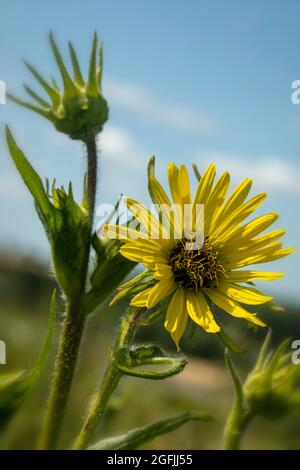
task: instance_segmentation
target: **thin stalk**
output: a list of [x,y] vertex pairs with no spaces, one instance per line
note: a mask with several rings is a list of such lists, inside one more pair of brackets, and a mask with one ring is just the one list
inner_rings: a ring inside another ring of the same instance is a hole
[[75,370],[83,332],[85,323],[85,317],[81,311],[81,299],[85,292],[88,270],[90,254],[92,229],[93,225],[97,184],[97,150],[95,136],[86,143],[88,161],[87,180],[87,195],[90,220],[90,235],[87,240],[85,259],[82,271],[81,289],[77,296],[67,301],[66,313],[59,342],[48,406],[45,422],[40,444],[40,448],[45,449],[55,449],[58,443]]
[[240,448],[241,440],[246,429],[252,420],[255,415],[249,410],[245,410],[239,406],[236,400],[227,419],[225,427],[224,434],[224,450],[236,450]]
[[137,317],[141,314],[142,309],[134,308],[130,308],[124,317],[120,326],[119,334],[114,343],[111,349],[110,359],[101,384],[99,390],[96,394],[91,403],[82,428],[78,437],[75,442],[73,449],[78,450],[86,449],[88,446],[95,432],[98,425],[104,418],[110,398],[117,386],[122,374],[116,367],[116,356],[119,349],[129,344],[130,341],[134,334],[135,330]]
[[87,175],[87,194],[89,211],[93,223],[95,204],[96,199],[97,181],[97,147],[95,138],[91,138],[87,143],[88,168]]

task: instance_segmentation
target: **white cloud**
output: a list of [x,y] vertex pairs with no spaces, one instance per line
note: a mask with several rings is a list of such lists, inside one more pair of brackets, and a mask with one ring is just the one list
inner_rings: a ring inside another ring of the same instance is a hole
[[140,85],[124,83],[116,80],[110,79],[105,84],[105,96],[107,96],[109,101],[116,105],[127,109],[156,122],[176,129],[196,131],[205,131],[211,128],[212,124],[208,116],[202,112],[191,108],[183,104],[172,102],[168,102],[152,93],[151,91]]
[[198,151],[195,160],[198,163],[200,168],[203,167],[203,163],[207,164],[213,162],[217,164],[219,171],[228,170],[234,180],[240,180],[246,177],[254,178],[256,187],[268,191],[272,190],[284,193],[300,193],[300,167],[280,157],[264,155],[260,156],[240,156],[240,155],[216,151]]
[[145,196],[147,185],[146,167],[150,154],[135,137],[126,129],[120,127],[107,125],[99,138],[99,145],[102,163],[100,174],[100,193],[107,202],[113,202],[118,198],[121,193],[139,200]]
[[105,159],[131,168],[137,170],[144,168],[144,166],[146,159],[149,155],[128,131],[123,128],[115,126],[106,126],[99,138],[101,152]]

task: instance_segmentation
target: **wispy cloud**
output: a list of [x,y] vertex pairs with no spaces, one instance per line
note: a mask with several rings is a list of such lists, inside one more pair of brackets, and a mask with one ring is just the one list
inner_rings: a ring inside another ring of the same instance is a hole
[[149,157],[149,153],[132,133],[122,127],[107,125],[99,138],[99,145],[104,164],[101,167],[100,186],[108,202],[114,202],[120,193],[139,199],[145,195],[146,175],[146,167]]
[[205,164],[213,162],[217,164],[219,170],[223,171],[227,170],[231,173],[233,180],[239,180],[246,177],[254,178],[256,187],[268,191],[279,191],[283,194],[300,193],[300,167],[293,163],[282,158],[275,156],[264,155],[260,156],[248,156],[216,151],[198,151],[195,156],[195,160],[199,165],[200,169]]
[[139,144],[130,132],[123,128],[115,126],[107,126],[99,138],[101,150],[105,158],[111,161],[135,170],[143,168],[147,157],[149,156],[145,149]]
[[157,123],[162,124],[177,129],[195,131],[206,131],[212,128],[213,124],[210,118],[203,112],[180,103],[166,101],[162,98],[157,96],[146,88],[140,85],[126,83],[111,79],[105,82],[105,94],[112,103],[120,107],[125,108]]

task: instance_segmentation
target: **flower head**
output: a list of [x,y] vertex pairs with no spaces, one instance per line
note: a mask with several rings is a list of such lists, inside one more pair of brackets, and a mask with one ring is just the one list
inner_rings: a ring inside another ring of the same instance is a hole
[[10,94],[7,94],[12,100],[21,105],[38,113],[52,122],[57,130],[67,134],[73,139],[78,140],[87,141],[101,131],[103,126],[108,118],[108,105],[102,94],[101,85],[103,62],[103,52],[102,47],[98,48],[97,34],[94,35],[92,50],[91,54],[87,81],[85,82],[82,76],[76,53],[70,41],[69,44],[69,49],[73,70],[73,80],[71,77],[65,65],[52,33],[50,33],[50,42],[52,50],[60,72],[63,84],[63,90],[60,90],[54,78],[51,83],[47,82],[33,66],[25,61],[26,66],[42,87],[49,97],[49,101],[40,96],[27,85],[24,86],[26,91],[29,95],[37,104],[31,103],[18,98]]
[[[231,176],[225,171],[215,182],[216,166],[211,164],[200,178],[193,200],[192,198],[188,173],[184,164],[178,168],[173,162],[168,165],[168,175],[171,200],[154,175],[154,164],[152,159],[149,174],[149,190],[152,200],[158,209],[158,217],[154,216],[146,207],[131,199],[126,200],[127,206],[143,229],[139,231],[122,226],[109,224],[104,227],[103,231],[106,236],[120,238],[124,243],[119,252],[128,259],[144,264],[146,270],[141,279],[148,281],[141,284],[140,292],[130,301],[132,305],[149,309],[161,302],[167,303],[165,326],[170,333],[177,346],[185,330],[189,317],[209,334],[221,331],[211,308],[213,304],[232,316],[244,319],[256,325],[265,326],[255,313],[250,313],[242,304],[258,305],[271,301],[271,297],[249,286],[256,280],[270,281],[283,277],[282,273],[242,269],[250,265],[259,264],[276,260],[292,252],[294,248],[283,248],[279,240],[285,232],[279,229],[262,234],[279,216],[273,212],[258,217],[248,222],[244,222],[265,200],[267,194],[261,193],[247,200],[252,183],[251,179],[246,179],[239,184],[227,198]],[[134,280],[123,287],[129,292],[128,287],[134,285]],[[141,282],[140,274],[135,281]]]
[[260,414],[269,418],[277,418],[283,416],[288,412],[293,411],[299,411],[300,407],[300,395],[299,388],[300,366],[293,364],[291,360],[290,343],[289,339],[283,341],[275,351],[269,351],[271,333],[269,332],[262,347],[255,366],[247,378],[243,386],[243,391],[244,397],[253,414]]

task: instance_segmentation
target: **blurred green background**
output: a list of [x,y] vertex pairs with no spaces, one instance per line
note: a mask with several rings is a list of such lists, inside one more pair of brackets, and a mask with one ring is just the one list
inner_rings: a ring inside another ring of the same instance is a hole
[[[223,347],[215,336],[204,334],[199,329],[191,340],[187,332],[182,348],[187,352],[188,364],[183,372],[176,377],[162,381],[151,381],[129,378],[123,379],[113,399],[110,410],[106,418],[104,436],[118,434],[133,427],[145,425],[157,419],[188,410],[201,410],[210,412],[215,420],[207,423],[196,422],[190,423],[172,433],[158,438],[144,447],[151,449],[211,449],[222,448],[222,428],[232,400],[232,386],[223,362]],[[7,365],[0,365],[0,374],[25,368],[31,368],[39,354],[47,329],[49,302],[54,283],[46,266],[30,258],[24,258],[16,253],[0,254],[0,308],[1,322],[0,337],[7,344]],[[120,304],[113,308],[103,306],[90,317],[82,345],[79,367],[77,371],[65,422],[62,445],[66,447],[78,432],[88,399],[94,391],[101,376],[107,357],[108,348],[125,305]],[[5,429],[0,438],[1,449],[25,449],[32,448],[38,437],[46,407],[55,349],[54,343],[51,357],[40,381]],[[299,415],[291,415],[281,420],[274,422],[259,418],[250,427],[243,442],[243,448],[256,449],[300,449],[300,424]],[[244,376],[254,360],[266,330],[252,331],[241,321],[228,322],[226,328],[240,344],[249,351],[241,355],[233,355],[241,376]],[[292,305],[288,305],[285,313],[264,311],[260,314],[272,326],[274,343],[278,343],[281,338],[293,337],[300,327],[300,312]],[[174,351],[174,347],[160,322],[150,327],[143,327],[138,334],[141,341],[154,340]],[[60,322],[58,321],[56,339]]]

